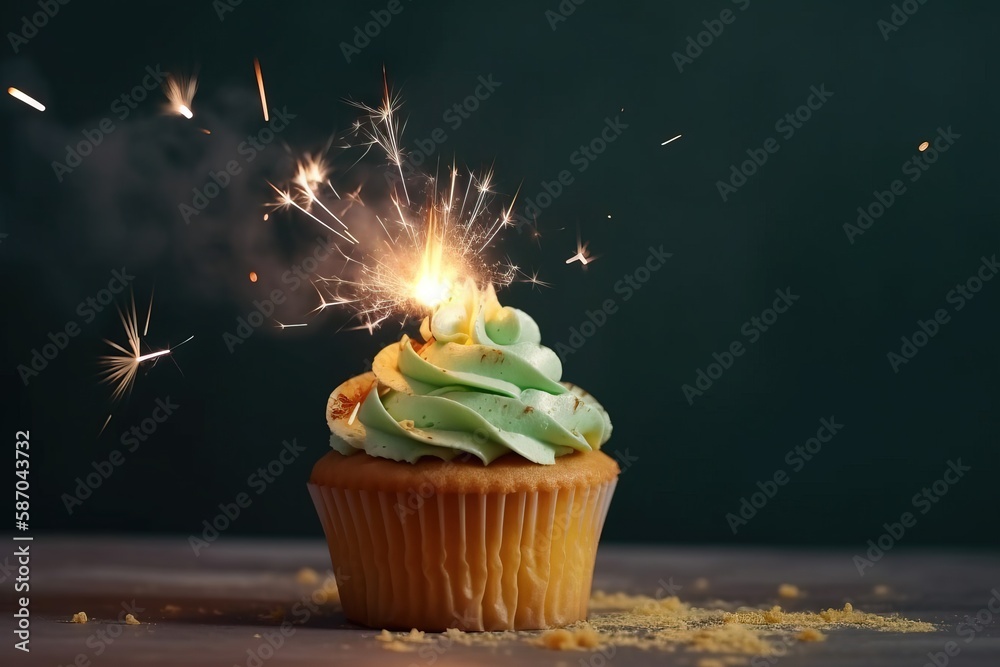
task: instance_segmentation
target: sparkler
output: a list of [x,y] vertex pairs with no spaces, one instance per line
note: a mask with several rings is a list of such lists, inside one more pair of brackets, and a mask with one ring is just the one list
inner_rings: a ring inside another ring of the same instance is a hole
[[188,119],[194,118],[191,108],[193,99],[197,90],[197,80],[195,76],[187,77],[167,75],[165,93],[169,103],[167,107],[169,111],[183,116]]
[[[515,196],[508,207],[494,213],[493,172],[463,174],[454,164],[449,168],[443,188],[435,177],[430,179],[423,205],[416,205],[403,169],[405,158],[400,139],[403,124],[398,115],[400,103],[385,83],[380,107],[352,103],[366,113],[354,126],[353,132],[365,154],[379,148],[400,178],[388,197],[387,211],[371,211],[360,197],[361,186],[342,197],[329,179],[330,167],[321,156],[307,155],[299,161],[292,182],[284,189],[271,184],[278,196],[272,207],[294,209],[336,234],[347,247],[334,246],[353,273],[319,279],[315,285],[321,302],[316,311],[332,306],[349,307],[360,324],[357,328],[373,330],[395,314],[425,314],[447,299],[453,290],[467,278],[501,287],[508,285],[523,273],[511,262],[490,261],[486,254],[502,230],[511,225]],[[369,233],[364,244],[353,231],[346,213],[354,207],[367,210],[366,222],[375,219],[377,241],[371,242]],[[541,287],[547,285],[534,274],[526,281]],[[324,202],[337,200],[338,206]],[[278,325],[283,329],[293,325]]]
[[11,96],[40,111],[45,111],[45,106],[30,96],[16,88],[10,87],[6,90]]

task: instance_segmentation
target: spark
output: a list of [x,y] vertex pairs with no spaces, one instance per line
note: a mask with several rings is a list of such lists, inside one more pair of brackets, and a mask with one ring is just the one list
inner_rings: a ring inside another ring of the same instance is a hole
[[661,147],[662,146],[666,145],[676,140],[677,139],[681,138],[682,134],[679,134],[674,137],[668,140],[661,143]]
[[388,85],[386,72],[383,67],[383,97],[381,105],[377,108],[361,103],[352,103],[358,108],[368,113],[366,118],[357,122],[355,130],[366,139],[366,146],[379,146],[387,156],[389,163],[397,168],[407,206],[411,204],[405,176],[403,172],[404,154],[400,147],[399,139],[402,129],[396,116],[401,104],[399,98],[393,95]]
[[922,152],[926,151],[929,147],[930,143],[926,141],[923,141],[918,147],[918,151]]
[[249,280],[255,284],[258,280],[258,276],[256,272],[252,271],[250,272],[249,273]]
[[289,328],[305,327],[308,326],[308,323],[303,323],[285,324],[276,321],[276,323],[281,330]]
[[530,275],[519,270],[516,272],[525,277],[517,282],[524,282],[532,285],[532,290],[536,287],[542,287],[546,288],[551,287],[551,283],[544,281],[539,278],[539,271],[533,271]]
[[578,235],[576,253],[565,261],[567,265],[572,263],[575,261],[579,261],[581,265],[585,266],[597,259],[597,257],[590,255],[588,250],[589,242],[585,243],[582,243]]
[[[146,353],[142,353],[142,342],[145,332],[140,337],[134,296],[132,296],[130,306],[118,309],[119,316],[125,331],[127,348],[105,338],[106,343],[121,353],[101,356],[98,362],[102,368],[101,379],[113,386],[112,399],[117,400],[129,392],[134,384],[139,367],[147,361],[153,361],[171,353],[178,347],[190,341],[194,336],[190,337],[175,347]],[[148,329],[148,317],[146,325]]]
[[107,426],[110,422],[112,418],[112,414],[109,414],[104,424],[99,432],[98,437],[103,433]]
[[188,119],[194,118],[191,108],[193,99],[197,90],[197,78],[193,76],[187,77],[168,74],[166,80],[165,93],[169,103],[167,108],[169,112],[181,115]]
[[[318,223],[344,240],[353,243],[358,241],[351,236],[346,235],[335,229],[293,199],[289,191],[284,191],[270,183],[268,184],[278,193],[279,197],[278,201],[272,205],[278,207],[294,207],[305,214]],[[338,222],[344,223],[338,219]]]
[[265,92],[259,60],[255,57],[253,60],[255,72],[259,90],[263,112],[263,115],[265,122],[269,121],[269,117],[266,100]]
[[34,108],[39,111],[45,111],[46,107],[35,99],[25,93],[14,87],[10,87],[6,90],[11,96]]

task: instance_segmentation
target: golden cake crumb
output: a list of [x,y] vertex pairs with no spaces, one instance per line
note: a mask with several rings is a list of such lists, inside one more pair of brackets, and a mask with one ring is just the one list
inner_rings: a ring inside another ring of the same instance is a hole
[[82,612],[74,613],[70,622],[73,623],[88,623],[88,617],[86,613],[81,611]]
[[393,640],[382,644],[383,649],[395,652],[412,652],[416,650],[415,648],[400,641]]
[[833,625],[841,625],[897,632],[930,632],[936,630],[932,624],[903,618],[896,616],[884,616],[856,611],[850,603],[846,603],[843,609],[829,609],[818,612],[782,612],[778,606],[766,611],[760,610],[745,610],[724,614],[723,619],[724,623],[738,623],[750,625],[780,624],[789,626],[808,627],[819,627]]
[[380,634],[375,636],[376,641],[385,642],[390,642],[395,641],[395,637],[387,629],[383,629]]
[[827,636],[819,630],[812,628],[806,628],[798,633],[795,638],[802,642],[820,642],[826,640]]
[[140,621],[132,614],[127,614],[123,622],[128,625],[139,625]]
[[553,650],[561,650],[594,649],[602,643],[602,636],[590,626],[586,625],[573,630],[563,628],[548,630],[535,640],[534,644]]
[[798,587],[791,584],[783,583],[778,588],[778,595],[782,598],[793,599],[801,597],[802,593]]
[[317,585],[320,581],[320,577],[316,570],[308,567],[303,567],[296,573],[296,580],[299,584],[306,585]]
[[719,659],[713,658],[701,658],[697,663],[697,667],[726,667],[726,663]]
[[706,628],[695,633],[688,643],[693,650],[720,653],[735,653],[747,655],[770,655],[773,651],[771,644],[764,639],[759,632],[745,626],[736,624]]

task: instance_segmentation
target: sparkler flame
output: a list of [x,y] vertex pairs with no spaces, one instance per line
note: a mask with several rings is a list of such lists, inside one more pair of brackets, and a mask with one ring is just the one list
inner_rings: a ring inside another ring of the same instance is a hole
[[[279,196],[272,206],[297,210],[334,233],[347,243],[347,252],[338,245],[334,246],[354,273],[323,278],[315,285],[322,301],[317,311],[332,306],[349,307],[362,327],[371,331],[395,314],[425,314],[449,298],[454,288],[470,278],[482,285],[507,286],[522,272],[511,261],[491,261],[486,253],[500,232],[512,223],[513,204],[498,213],[492,211],[492,170],[480,175],[470,171],[465,179],[453,164],[447,186],[439,191],[437,178],[429,179],[424,206],[415,205],[403,168],[405,161],[400,139],[403,123],[398,116],[400,103],[385,83],[381,105],[376,107],[352,103],[366,113],[352,128],[365,155],[375,147],[385,154],[395,182],[390,193],[388,211],[374,212],[360,199],[360,188],[342,198],[328,179],[332,169],[321,156],[305,155],[297,164],[295,175],[286,189],[271,185]],[[363,244],[351,229],[346,213],[356,206],[378,221],[379,241],[373,244],[367,234]],[[333,205],[331,194],[339,204]]]

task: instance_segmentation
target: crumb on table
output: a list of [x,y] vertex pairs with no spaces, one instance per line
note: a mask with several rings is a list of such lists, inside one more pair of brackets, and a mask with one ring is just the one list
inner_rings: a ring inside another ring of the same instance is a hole
[[796,634],[796,639],[802,642],[816,642],[825,641],[828,636],[816,628],[807,628]]
[[128,625],[138,625],[142,623],[138,620],[135,616],[131,614],[127,614],[124,619],[124,623]]
[[567,650],[590,649],[596,648],[601,644],[602,638],[600,634],[591,627],[586,626],[573,630],[559,628],[546,631],[536,640],[537,645],[553,650]]
[[88,623],[88,617],[86,613],[81,611],[82,612],[74,613],[70,622],[73,623]]
[[317,585],[320,581],[320,577],[316,570],[308,567],[303,567],[296,573],[296,580],[299,584],[306,585]]
[[778,594],[780,598],[794,599],[803,596],[800,590],[797,586],[790,584],[784,583],[778,586]]

